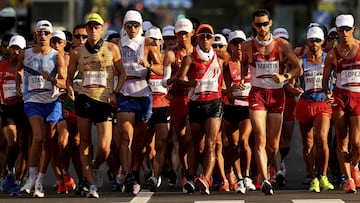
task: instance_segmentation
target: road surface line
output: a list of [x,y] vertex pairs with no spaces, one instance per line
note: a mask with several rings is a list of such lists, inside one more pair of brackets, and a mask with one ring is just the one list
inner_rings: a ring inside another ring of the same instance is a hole
[[343,200],[339,199],[299,199],[295,200],[292,200],[293,203],[346,203]]
[[245,203],[245,201],[243,200],[211,200],[207,201],[194,201],[194,203]]
[[152,192],[140,192],[139,194],[130,201],[130,203],[147,203],[151,198],[154,193]]

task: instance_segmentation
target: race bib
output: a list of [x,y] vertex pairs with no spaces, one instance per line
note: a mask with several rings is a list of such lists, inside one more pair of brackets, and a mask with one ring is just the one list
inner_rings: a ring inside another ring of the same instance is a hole
[[218,92],[218,82],[216,78],[212,79],[203,79],[199,81],[199,83],[198,87],[195,88],[195,93],[208,92]]
[[256,77],[259,78],[271,78],[273,73],[279,73],[279,61],[257,61],[255,62],[256,68]]
[[39,76],[29,76],[28,79],[28,90],[31,91],[51,91],[53,88],[53,86],[50,81],[45,80],[41,75]]
[[165,93],[165,94],[167,93],[167,89],[162,86],[162,79],[150,79],[149,82],[149,84],[151,88],[153,93]]
[[12,98],[17,96],[16,93],[16,84],[14,83],[10,84],[3,84],[3,89],[4,99],[7,99]]
[[344,86],[360,86],[360,70],[356,69],[352,70],[343,70],[341,73],[341,85]]
[[316,91],[320,90],[321,92],[322,88],[322,80],[323,76],[322,75],[308,76],[305,75],[304,80],[305,78],[305,91]]
[[249,96],[249,93],[251,89],[251,85],[252,84],[248,83],[243,84],[245,85],[245,89],[243,90],[237,89],[237,90],[232,92],[232,95],[235,97],[245,97]]
[[106,88],[107,84],[106,76],[106,72],[102,71],[87,71],[83,73],[83,87],[92,88]]
[[137,63],[130,63],[128,64],[124,64],[124,68],[126,73],[126,77],[142,77],[142,69],[145,69]]

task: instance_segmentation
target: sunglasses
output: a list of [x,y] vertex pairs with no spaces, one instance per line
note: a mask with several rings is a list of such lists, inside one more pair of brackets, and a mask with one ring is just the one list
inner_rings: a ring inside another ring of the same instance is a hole
[[197,35],[197,38],[201,40],[204,40],[206,38],[208,40],[213,38],[214,36],[212,34],[206,33],[201,33]]
[[224,45],[217,44],[213,44],[212,47],[218,49],[220,49],[224,47]]
[[140,25],[140,23],[136,23],[138,22],[134,23],[128,23],[127,22],[126,27],[130,29],[131,28],[138,28]]
[[233,41],[232,39],[230,43],[235,46],[237,46],[243,42],[245,40],[239,39],[234,39]]
[[77,39],[83,38],[81,39],[86,39],[89,37],[87,35],[81,34],[77,34],[73,36]]
[[171,40],[176,40],[176,37],[163,37],[164,41]]
[[321,39],[317,38],[309,38],[310,43],[311,42],[315,42],[318,43],[322,41]]
[[352,28],[353,27],[343,26],[341,27],[337,27],[337,30],[341,32],[345,31],[346,32],[350,31]]
[[256,23],[254,23],[256,27],[258,27],[259,28],[268,26],[270,23],[270,21],[266,21],[268,22]]
[[337,35],[330,35],[329,34],[328,39],[333,40],[338,38]]
[[46,36],[52,33],[48,31],[35,31],[35,34],[40,36],[44,36],[42,35]]

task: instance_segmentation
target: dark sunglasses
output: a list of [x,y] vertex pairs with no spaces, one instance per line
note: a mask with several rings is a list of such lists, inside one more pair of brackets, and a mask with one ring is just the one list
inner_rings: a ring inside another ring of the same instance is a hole
[[36,31],[35,34],[40,36],[44,36],[42,35],[46,36],[52,33],[48,31]]
[[317,38],[309,38],[310,43],[311,42],[315,42],[318,43],[322,41],[321,39]]
[[140,23],[127,23],[126,26],[128,28],[138,28],[140,25]]
[[353,27],[343,26],[341,27],[337,27],[337,30],[341,32],[345,31],[346,32],[350,31],[352,28]]
[[163,37],[164,41],[169,40],[175,40],[177,38],[175,37]]
[[234,39],[230,41],[231,44],[235,46],[237,46],[243,42],[245,40],[239,39]]
[[224,45],[217,44],[213,44],[212,47],[215,48],[220,49],[224,47]]
[[197,38],[203,40],[206,38],[208,40],[213,38],[214,36],[212,34],[206,33],[201,33],[197,35]]
[[338,36],[336,35],[330,35],[329,34],[328,39],[333,40],[338,38]]
[[83,38],[81,39],[86,39],[89,37],[87,35],[81,34],[77,34],[73,36],[77,39]]
[[261,28],[261,27],[265,27],[269,25],[270,21],[266,21],[268,22],[256,23],[254,23],[256,27]]

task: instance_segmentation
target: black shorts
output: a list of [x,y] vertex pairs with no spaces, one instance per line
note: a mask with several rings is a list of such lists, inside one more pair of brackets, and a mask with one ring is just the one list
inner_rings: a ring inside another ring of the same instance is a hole
[[227,121],[236,126],[238,126],[238,123],[243,120],[248,119],[249,119],[249,110],[248,106],[239,106],[225,105],[224,108],[224,112],[223,119]]
[[76,96],[75,103],[75,108],[77,116],[84,118],[87,118],[91,119],[94,123],[99,123],[108,121],[112,121],[113,117],[113,111],[112,107],[108,104],[103,102],[97,101],[83,94],[79,94]]
[[18,103],[20,104],[10,105],[1,105],[1,108],[3,111],[1,115],[2,121],[2,126],[15,125],[20,128],[29,127],[30,125],[27,117],[24,110],[24,103]]
[[214,100],[203,102],[202,100],[201,102],[197,101],[190,101],[189,104],[189,122],[203,123],[207,118],[213,118],[222,119],[223,113],[223,105],[220,99],[216,99]]
[[157,108],[153,108],[152,110],[152,114],[150,120],[150,124],[153,125],[160,123],[170,123],[170,107],[161,107]]

